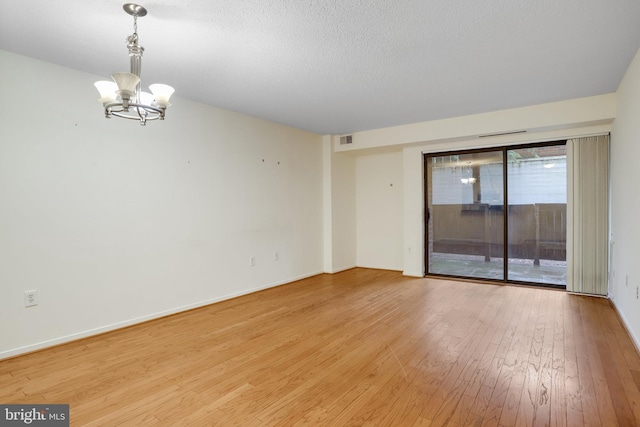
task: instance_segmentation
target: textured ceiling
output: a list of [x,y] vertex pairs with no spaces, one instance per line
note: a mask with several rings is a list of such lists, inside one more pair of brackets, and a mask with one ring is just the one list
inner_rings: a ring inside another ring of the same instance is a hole
[[[149,0],[142,3],[150,13],[139,21],[140,44],[146,48],[142,71],[143,84],[162,82],[176,87],[176,95],[323,134],[338,134],[614,92],[640,44],[640,0],[307,0]],[[123,0],[0,0],[0,48],[103,76],[129,69],[125,39],[132,31],[133,19],[122,10]]]

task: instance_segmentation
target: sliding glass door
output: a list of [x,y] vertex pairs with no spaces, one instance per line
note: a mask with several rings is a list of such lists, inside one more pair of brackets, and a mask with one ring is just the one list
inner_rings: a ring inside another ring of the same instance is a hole
[[493,151],[428,156],[426,167],[428,187],[428,233],[428,273],[472,278],[504,279],[503,247],[504,237],[504,181],[503,150]]
[[566,149],[563,141],[549,144],[432,154],[425,154],[426,246],[426,269],[428,274],[558,286],[566,286]]

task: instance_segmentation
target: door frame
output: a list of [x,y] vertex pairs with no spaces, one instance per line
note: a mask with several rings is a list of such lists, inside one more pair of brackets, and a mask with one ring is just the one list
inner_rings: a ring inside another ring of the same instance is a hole
[[[424,277],[438,277],[499,283],[503,283],[561,289],[566,289],[566,285],[561,285],[513,280],[509,279],[508,271],[509,265],[508,259],[509,245],[509,217],[508,210],[509,206],[508,199],[508,165],[507,153],[511,150],[538,148],[553,146],[566,145],[567,140],[556,140],[543,142],[484,147],[475,149],[429,152],[423,152],[423,209],[424,249]],[[502,151],[503,157],[503,237],[504,241],[503,248],[503,279],[479,278],[442,274],[429,272],[429,257],[430,253],[429,240],[429,225],[431,221],[431,213],[429,209],[429,190],[428,161],[433,157],[481,153],[491,151]]]

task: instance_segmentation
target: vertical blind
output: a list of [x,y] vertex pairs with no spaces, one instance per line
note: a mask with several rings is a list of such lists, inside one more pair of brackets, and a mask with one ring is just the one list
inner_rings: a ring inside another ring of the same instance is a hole
[[607,295],[608,287],[609,185],[609,135],[597,136],[567,140],[567,177],[568,181],[567,202],[567,290],[573,292],[600,295]]

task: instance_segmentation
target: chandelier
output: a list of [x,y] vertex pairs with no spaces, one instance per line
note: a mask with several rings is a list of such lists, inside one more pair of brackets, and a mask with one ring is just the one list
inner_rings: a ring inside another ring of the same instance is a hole
[[123,10],[134,18],[134,33],[126,38],[130,61],[130,72],[117,72],[111,75],[113,81],[99,81],[94,84],[100,94],[99,102],[103,105],[106,118],[117,117],[139,121],[144,126],[148,120],[164,120],[166,107],[170,106],[169,99],[174,91],[173,87],[163,84],[153,84],[149,86],[151,93],[142,91],[140,81],[141,65],[144,48],[138,44],[137,23],[137,18],[146,16],[147,10],[142,6],[131,3],[123,4]]
[[463,175],[468,175],[468,177],[465,177],[460,179],[463,185],[464,184],[475,184],[477,180],[477,178],[473,176],[473,170],[472,172],[471,162],[467,162],[466,170],[466,174],[464,167],[462,170]]

